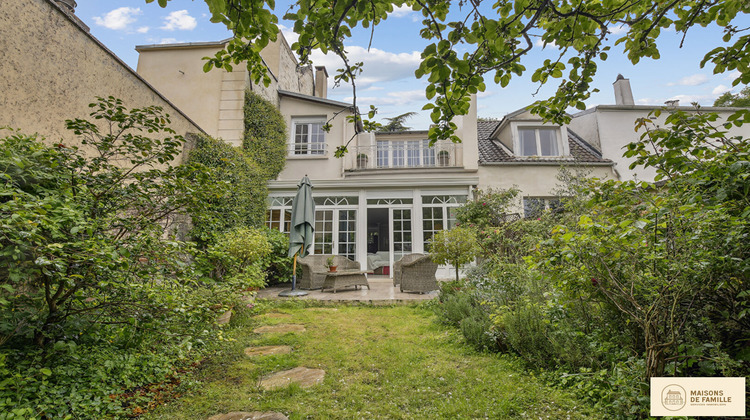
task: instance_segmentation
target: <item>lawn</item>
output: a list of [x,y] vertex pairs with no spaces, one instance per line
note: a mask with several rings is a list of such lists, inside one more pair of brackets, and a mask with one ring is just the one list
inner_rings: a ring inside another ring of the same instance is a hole
[[[283,304],[256,316],[241,315],[235,318],[229,335],[237,341],[230,342],[222,353],[205,363],[193,376],[193,384],[180,399],[162,406],[145,418],[154,419],[205,419],[212,415],[234,411],[279,411],[294,419],[337,419],[362,418],[366,419],[507,418],[599,418],[593,411],[562,391],[551,389],[523,370],[516,361],[502,355],[478,353],[464,343],[457,331],[439,324],[431,311],[422,306],[344,306],[302,307],[298,304]],[[273,391],[264,391],[258,385],[260,377],[297,366],[324,369],[327,375],[321,384],[304,389],[296,385]],[[250,358],[243,354],[244,347],[279,344],[290,345],[295,349],[291,354]],[[305,324],[306,332],[278,334],[254,334],[252,329],[260,325],[272,325],[280,323]]]

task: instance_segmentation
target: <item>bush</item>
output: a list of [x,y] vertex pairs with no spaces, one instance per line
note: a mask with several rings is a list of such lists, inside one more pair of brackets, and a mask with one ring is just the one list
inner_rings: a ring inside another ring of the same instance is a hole
[[[265,232],[272,249],[268,256],[264,259],[263,264],[266,268],[266,277],[269,283],[281,283],[290,282],[292,278],[293,266],[293,257],[288,257],[289,243],[289,239],[288,235],[281,232],[279,230],[266,228]],[[297,268],[301,272],[301,266]]]
[[455,227],[454,229],[441,231],[435,234],[430,242],[430,249],[431,259],[438,264],[451,264],[455,267],[456,273],[456,281],[459,281],[459,270],[461,266],[473,260],[477,253],[477,248],[476,244],[477,240],[474,230],[462,227]]
[[267,229],[238,227],[214,238],[216,242],[209,246],[200,264],[200,273],[204,276],[208,275],[213,280],[226,282],[241,289],[252,289],[266,287],[266,273],[268,258],[272,251],[272,247],[267,238]]
[[499,226],[508,221],[511,215],[510,209],[517,205],[519,190],[515,188],[511,188],[507,190],[497,190],[489,189],[485,191],[477,190],[474,193],[474,199],[464,204],[456,210],[456,219],[459,225],[472,225],[482,228],[493,226]]
[[243,153],[242,149],[234,147],[222,141],[206,136],[198,136],[194,149],[189,152],[188,163],[206,168],[211,172],[207,178],[194,177],[195,187],[201,194],[202,199],[197,201],[189,210],[193,225],[190,235],[203,247],[213,242],[215,236],[236,227],[262,226],[265,217],[267,193],[266,176],[263,170]]

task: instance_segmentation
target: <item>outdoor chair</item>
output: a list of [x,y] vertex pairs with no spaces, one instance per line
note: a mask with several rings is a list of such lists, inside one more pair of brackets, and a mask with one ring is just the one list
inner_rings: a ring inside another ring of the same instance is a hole
[[[298,282],[299,289],[322,289],[328,270],[326,264],[326,260],[332,255],[324,254],[319,255],[309,255],[303,258],[298,259],[298,263],[302,269],[302,275]],[[347,270],[360,270],[360,264],[343,256],[334,256],[334,265],[338,266],[338,271]]]
[[432,261],[429,255],[419,254],[408,254],[394,264],[394,287],[399,284],[401,292],[410,291],[423,293],[438,289],[437,281],[435,275],[438,265]]

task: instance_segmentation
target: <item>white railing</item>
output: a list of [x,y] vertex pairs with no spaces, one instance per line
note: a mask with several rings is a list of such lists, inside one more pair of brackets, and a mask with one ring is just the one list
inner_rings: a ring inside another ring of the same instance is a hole
[[301,157],[312,156],[323,156],[327,155],[327,143],[310,143],[306,142],[304,143],[293,143],[288,145],[288,156],[290,157],[297,156]]
[[368,146],[357,146],[351,149],[353,160],[349,162],[350,169],[378,169],[413,168],[462,167],[461,145],[452,143],[438,144],[433,147],[429,146],[427,140],[417,140],[415,141],[379,141],[376,145]]

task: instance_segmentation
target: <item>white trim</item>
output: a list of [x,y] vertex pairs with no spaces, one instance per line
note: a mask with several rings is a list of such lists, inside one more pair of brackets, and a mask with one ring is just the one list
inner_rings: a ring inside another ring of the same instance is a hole
[[[546,156],[540,155],[534,155],[535,157],[544,158],[556,158],[570,156],[569,145],[567,139],[567,130],[566,126],[560,126],[552,124],[547,124],[537,121],[513,121],[511,125],[513,141],[514,156],[521,157],[533,157],[529,155],[520,155],[520,137],[519,128],[533,128],[538,129],[542,128],[547,129],[556,129],[556,133],[559,155],[550,155]],[[537,133],[537,148],[539,151],[539,137]]]

